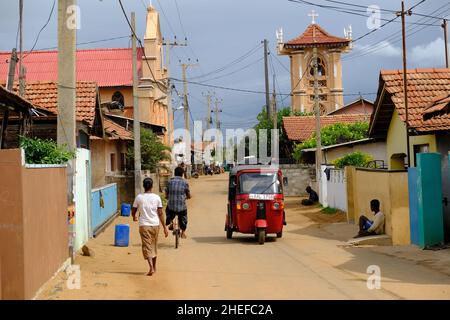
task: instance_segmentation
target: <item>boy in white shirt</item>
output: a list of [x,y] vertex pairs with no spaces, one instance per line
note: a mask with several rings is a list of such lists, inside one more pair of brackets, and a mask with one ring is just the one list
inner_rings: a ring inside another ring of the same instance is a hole
[[139,231],[142,242],[142,250],[144,259],[148,261],[149,267],[149,271],[147,275],[150,276],[156,271],[157,245],[160,224],[162,224],[165,236],[166,238],[168,235],[168,231],[166,226],[164,223],[162,199],[156,194],[152,193],[153,181],[151,178],[145,178],[143,182],[145,193],[139,194],[134,201],[132,212],[133,221],[138,221],[136,214],[139,210]]

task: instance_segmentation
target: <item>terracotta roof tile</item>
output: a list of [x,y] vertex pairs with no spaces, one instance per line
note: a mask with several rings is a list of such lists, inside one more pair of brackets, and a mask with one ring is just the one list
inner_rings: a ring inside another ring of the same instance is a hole
[[114,139],[127,140],[133,140],[133,134],[131,131],[127,130],[123,127],[111,120],[105,118],[104,121],[104,128],[106,133],[109,137],[109,139],[114,140]]
[[314,45],[338,45],[336,46],[348,45],[351,41],[348,39],[337,37],[330,34],[317,24],[310,24],[303,34],[294,39],[291,40],[284,44],[288,47],[291,46],[301,47],[299,46],[304,46],[306,47]]
[[[439,99],[450,94],[450,69],[412,69],[407,71],[408,87],[408,118],[410,127],[414,128],[418,131],[424,131],[445,130],[450,129],[450,117],[446,115],[435,116],[424,120],[424,115],[443,108],[442,103]],[[381,70],[381,78],[384,82],[386,91],[391,94],[391,98],[402,121],[406,121],[404,104],[403,83],[403,74],[402,70]]]
[[[294,116],[290,117],[283,117],[283,126],[289,140],[296,141],[304,141],[312,137],[315,130],[315,116]],[[361,114],[345,114],[343,115],[321,116],[321,128],[337,123],[349,123],[364,122],[368,122],[369,120],[368,116]]]
[[[77,82],[76,97],[76,109],[77,107],[76,115],[77,121],[83,121],[87,122],[89,126],[92,126],[94,121],[97,95],[97,85],[93,82],[82,82]],[[57,114],[57,86],[55,82],[27,82],[26,85],[25,98],[35,105],[42,108]],[[18,92],[18,83],[16,82],[14,86],[14,91]]]

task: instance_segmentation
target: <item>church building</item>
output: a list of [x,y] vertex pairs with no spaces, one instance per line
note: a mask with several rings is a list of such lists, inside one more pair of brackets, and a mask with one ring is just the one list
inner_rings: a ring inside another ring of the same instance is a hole
[[321,114],[327,114],[344,107],[341,54],[351,51],[351,27],[345,31],[347,37],[343,38],[331,35],[316,23],[315,19],[318,15],[314,11],[308,15],[312,17],[312,22],[301,35],[287,42],[283,42],[283,38],[282,31],[277,32],[278,42],[278,55],[288,55],[290,59],[291,83],[292,107],[292,112],[303,112],[307,113],[314,112],[314,61],[313,50],[316,46],[318,54],[318,77],[320,109]]

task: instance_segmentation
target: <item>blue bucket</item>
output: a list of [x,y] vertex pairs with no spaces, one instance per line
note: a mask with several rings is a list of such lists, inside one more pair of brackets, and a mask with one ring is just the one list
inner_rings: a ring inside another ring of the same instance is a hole
[[115,226],[115,246],[122,247],[127,247],[129,244],[129,238],[130,226],[128,225],[123,224],[119,224]]
[[128,216],[126,217],[130,216],[131,210],[131,205],[126,203],[123,203],[121,206],[121,216]]

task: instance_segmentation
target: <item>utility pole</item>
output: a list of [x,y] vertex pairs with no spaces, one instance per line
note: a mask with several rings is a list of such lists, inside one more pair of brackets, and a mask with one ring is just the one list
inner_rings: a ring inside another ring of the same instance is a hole
[[221,102],[224,100],[216,98],[215,103],[215,117],[216,129],[220,129],[220,128],[219,113],[223,111],[220,109],[219,108],[219,102]]
[[187,82],[186,71],[188,67],[194,67],[198,65],[199,64],[187,64],[183,63],[182,65],[181,63],[183,80],[184,96],[184,110],[185,124],[185,128],[188,132],[189,130],[189,108],[187,94],[188,96],[187,89]]
[[210,129],[211,119],[211,97],[212,97],[210,92],[209,92],[204,96],[206,96],[207,102],[206,122],[206,127],[208,131]]
[[[18,61],[16,48],[13,48],[12,50],[10,59],[9,64],[9,69],[7,81],[6,86],[7,90],[12,91],[14,83],[14,79],[17,61]],[[4,114],[3,115],[1,131],[0,138],[0,149],[2,149],[6,148],[7,126],[8,126],[9,114],[9,108],[5,108]]]
[[272,109],[273,123],[273,127],[276,131],[277,127],[277,106],[276,97],[275,80],[275,73],[273,76],[273,87],[272,104]]
[[448,33],[447,35],[448,30],[447,28],[448,24],[447,19],[443,19],[443,22],[442,27],[444,30],[444,36],[445,50],[445,54],[446,68],[449,68],[449,64],[448,47]]
[[263,44],[264,42],[264,57],[265,77],[265,83],[266,103],[266,110],[268,119],[270,119],[271,115],[270,108],[270,101],[269,94],[270,96],[269,89],[269,82],[268,63],[268,43],[267,39],[264,39]]
[[[75,16],[79,14],[76,10],[77,0],[58,0],[58,69],[57,102],[58,106],[57,129],[57,144],[60,146],[66,146],[71,151],[76,151],[77,146],[76,143],[76,43],[77,19],[71,20],[75,14]],[[67,190],[68,212],[76,217],[75,206],[76,179],[75,175],[76,169],[76,158],[68,161],[66,170],[67,174]],[[69,224],[69,253],[72,264],[74,261],[74,254],[73,245],[75,228],[74,224]]]
[[133,128],[134,144],[134,167],[135,189],[135,196],[141,193],[141,179],[141,153],[140,124],[140,120],[138,92],[138,85],[137,62],[137,48],[136,44],[137,40],[135,34],[136,30],[135,23],[135,12],[131,12],[132,37],[132,62],[133,84],[133,110],[134,124]]
[[25,94],[25,70],[23,64],[22,66],[23,52],[23,0],[19,0],[19,95],[23,97]]
[[316,45],[313,49],[314,76],[314,104],[316,124],[316,180],[318,183],[319,194],[320,193],[321,173],[322,152],[321,137],[320,109],[319,96],[318,72],[318,61],[317,48]]
[[403,57],[403,83],[404,99],[405,113],[406,133],[407,161],[408,169],[411,164],[410,149],[410,144],[409,121],[408,102],[407,79],[407,67],[406,44],[406,40],[405,17],[406,15],[411,16],[412,14],[411,10],[405,11],[404,1],[402,1],[402,5],[401,12],[397,12],[397,16],[401,15],[402,25],[402,35]]
[[176,35],[174,38],[174,42],[169,42],[171,41],[166,42],[163,37],[163,40],[162,45],[166,47],[166,55],[167,77],[167,84],[168,90],[167,94],[168,98],[168,129],[167,127],[168,133],[168,145],[171,146],[172,140],[172,136],[174,128],[172,127],[173,123],[173,114],[172,101],[171,97],[172,95],[172,91],[170,79],[170,50],[172,47],[183,46],[187,46],[187,40],[185,39],[185,44],[179,43],[177,41]]

